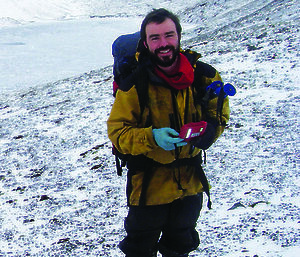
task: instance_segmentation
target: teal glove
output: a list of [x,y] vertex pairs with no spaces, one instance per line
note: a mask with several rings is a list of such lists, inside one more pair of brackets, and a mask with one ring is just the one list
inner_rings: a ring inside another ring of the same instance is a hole
[[179,133],[173,129],[168,127],[164,127],[166,128],[154,129],[152,130],[154,139],[156,141],[157,145],[167,151],[173,150],[175,149],[175,145],[178,147],[183,146],[187,144],[187,142],[184,142],[183,139],[179,138]]

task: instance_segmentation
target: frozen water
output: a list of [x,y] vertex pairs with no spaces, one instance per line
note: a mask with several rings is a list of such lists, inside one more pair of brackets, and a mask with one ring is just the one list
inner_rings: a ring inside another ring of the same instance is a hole
[[121,33],[136,32],[139,28],[140,18],[109,18],[105,19],[93,18],[95,19],[73,20],[44,22],[40,22],[11,27],[12,26],[0,28],[0,90],[5,91],[12,90],[34,86],[81,74],[86,72],[104,67],[112,63],[111,49],[111,45],[114,39]]

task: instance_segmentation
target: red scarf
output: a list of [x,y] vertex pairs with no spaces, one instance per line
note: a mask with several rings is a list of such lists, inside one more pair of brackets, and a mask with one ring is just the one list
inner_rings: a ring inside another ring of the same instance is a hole
[[194,70],[192,66],[188,60],[184,55],[180,53],[179,57],[178,64],[173,75],[169,75],[165,74],[162,70],[157,67],[155,69],[156,74],[163,79],[172,87],[178,90],[184,89],[188,87],[193,83],[194,79]]

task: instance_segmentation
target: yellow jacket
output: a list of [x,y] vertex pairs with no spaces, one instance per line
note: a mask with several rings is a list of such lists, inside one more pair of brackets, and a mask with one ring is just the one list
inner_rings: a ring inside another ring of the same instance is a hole
[[[184,196],[193,195],[203,191],[202,185],[194,165],[186,161],[198,155],[201,150],[194,147],[189,143],[179,149],[179,154],[174,151],[166,151],[158,146],[153,138],[152,129],[155,128],[172,127],[179,132],[180,127],[176,127],[172,121],[172,117],[177,117],[181,125],[207,119],[207,115],[212,119],[217,120],[217,98],[213,98],[208,102],[206,115],[202,112],[202,108],[200,104],[194,104],[194,97],[197,91],[192,87],[178,91],[172,90],[156,78],[150,80],[148,84],[148,100],[147,105],[142,112],[139,103],[138,93],[135,84],[127,91],[118,90],[107,124],[109,138],[118,150],[122,153],[137,156],[137,160],[142,160],[135,168],[129,169],[127,191],[129,205],[138,205],[143,185],[143,180],[145,173],[151,171],[146,193],[146,205],[157,205],[169,203]],[[210,66],[198,61],[198,65],[203,66],[200,83],[202,88],[205,88],[214,81],[221,80],[220,76],[216,70]],[[228,97],[224,100],[222,116],[223,121],[227,122],[229,118],[229,103]],[[218,126],[217,130],[216,139],[220,136],[224,129],[224,126]],[[171,165],[178,159],[185,160],[179,165]],[[176,108],[172,102],[172,96],[176,101]],[[196,55],[196,53],[186,52],[186,54]]]

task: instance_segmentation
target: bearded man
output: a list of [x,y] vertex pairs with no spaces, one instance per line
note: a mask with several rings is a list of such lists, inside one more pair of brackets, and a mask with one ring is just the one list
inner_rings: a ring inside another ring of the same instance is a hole
[[[217,97],[208,99],[205,105],[201,104],[201,95],[212,82],[221,80],[219,73],[211,66],[198,60],[200,55],[189,50],[183,51],[180,46],[182,29],[178,18],[172,13],[164,9],[157,9],[150,12],[142,22],[140,33],[140,41],[136,58],[140,67],[135,74],[136,78],[132,84],[119,88],[107,123],[108,131],[108,136],[119,152],[132,156],[127,163],[128,172],[127,183],[128,215],[125,220],[126,237],[121,241],[119,247],[127,257],[156,257],[158,251],[165,257],[187,257],[189,253],[197,248],[199,244],[199,238],[196,227],[203,201],[203,192],[207,193],[210,208],[209,186],[201,165],[201,151],[209,148],[223,132],[225,123],[229,120],[229,108],[228,97],[223,100],[221,116],[217,112]],[[191,140],[185,140],[178,135],[183,125],[205,121],[206,127],[204,134]],[[146,96],[141,104],[140,91],[143,91]]]

